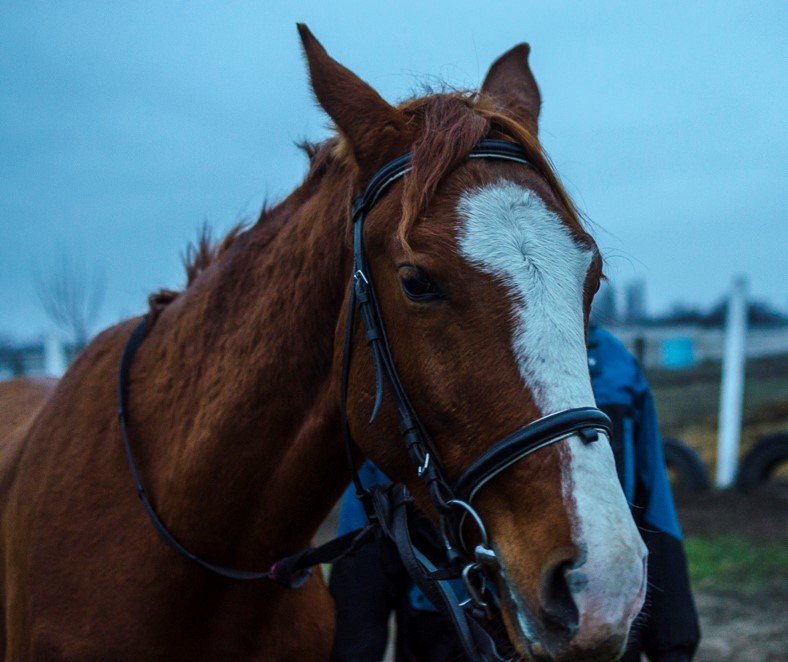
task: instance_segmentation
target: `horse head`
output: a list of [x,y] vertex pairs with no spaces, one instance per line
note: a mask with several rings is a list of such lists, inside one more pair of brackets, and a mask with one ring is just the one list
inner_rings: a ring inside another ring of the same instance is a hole
[[[348,191],[359,192],[382,165],[406,152],[412,152],[412,169],[382,196],[365,220],[364,245],[393,357],[406,392],[435,444],[447,476],[455,478],[494,443],[524,425],[560,411],[595,406],[587,364],[585,340],[590,305],[603,273],[601,256],[542,151],[537,135],[540,95],[527,61],[528,45],[518,45],[495,61],[478,93],[431,94],[393,107],[357,76],[331,58],[304,25],[300,29],[315,95],[339,131],[332,149],[349,167]],[[604,439],[589,444],[574,433],[513,464],[479,489],[474,505],[486,525],[499,562],[497,581],[507,633],[520,653],[557,659],[609,659],[623,652],[631,625],[644,603],[647,554],[619,485],[610,444]],[[348,418],[356,443],[390,476],[407,484],[425,511],[432,507],[397,436],[397,414],[388,398],[370,423],[376,392],[374,368],[367,353],[357,350],[349,373]],[[466,158],[475,145],[492,137],[520,144],[530,164]],[[357,328],[353,343],[364,347],[363,330]],[[343,343],[336,341],[336,364],[339,371]]]

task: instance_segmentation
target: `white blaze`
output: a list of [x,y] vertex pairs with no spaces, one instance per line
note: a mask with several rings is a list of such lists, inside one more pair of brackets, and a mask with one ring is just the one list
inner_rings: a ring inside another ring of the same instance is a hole
[[560,218],[546,207],[543,201],[533,192],[511,182],[502,182],[465,194],[460,200],[458,211],[465,223],[460,232],[460,246],[464,257],[477,268],[502,280],[513,295],[514,336],[513,347],[520,373],[544,416],[571,407],[595,406],[589,377],[584,334],[582,297],[585,279],[593,254],[577,244]]
[[[512,342],[514,356],[524,383],[530,390],[543,416],[574,407],[595,406],[588,369],[583,320],[583,290],[593,253],[576,242],[560,217],[549,209],[535,192],[509,181],[503,180],[462,195],[457,210],[461,220],[458,237],[461,254],[471,265],[505,283],[511,296],[514,327]],[[562,471],[562,488],[565,502],[574,504],[573,538],[584,556],[572,578],[583,631],[583,617],[614,621],[631,617],[632,599],[642,581],[642,570],[631,562],[642,557],[645,549],[633,521],[617,478],[612,451],[608,442],[585,444],[575,435],[563,442],[570,458],[569,466]]]

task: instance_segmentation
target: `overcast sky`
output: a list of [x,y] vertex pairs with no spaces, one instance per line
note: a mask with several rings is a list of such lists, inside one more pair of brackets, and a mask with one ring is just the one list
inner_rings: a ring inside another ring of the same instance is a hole
[[39,3],[2,0],[0,4],[0,334],[20,339],[35,336],[48,326],[35,293],[34,278],[68,255],[71,261],[106,272],[106,293],[100,327],[141,311],[150,290],[184,284],[179,255],[204,220],[222,232],[242,217],[255,215],[264,199],[279,200],[303,178],[306,163],[293,141],[326,136],[326,119],[312,102],[294,24],[305,20],[331,54],[371,83],[391,102],[407,97],[425,81],[477,88],[492,60],[521,40],[532,44],[531,64],[543,93],[542,139],[571,193],[594,224],[615,286],[645,277],[648,307],[653,313],[676,301],[710,304],[724,293],[734,273],[748,274],[753,294],[788,308],[786,155],[788,151],[786,120],[788,2],[462,2],[295,2],[201,3],[129,2]]

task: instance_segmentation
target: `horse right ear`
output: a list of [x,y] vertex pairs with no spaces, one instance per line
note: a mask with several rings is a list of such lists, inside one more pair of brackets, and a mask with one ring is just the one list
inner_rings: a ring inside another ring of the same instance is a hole
[[305,24],[299,23],[297,26],[307,61],[313,90],[318,101],[346,140],[357,163],[363,171],[375,171],[389,156],[384,148],[387,141],[399,141],[404,128],[404,122],[399,112],[385,101],[374,89],[349,70],[330,57]]
[[521,43],[499,57],[492,65],[480,90],[497,98],[510,113],[536,135],[541,104],[541,96],[536,82],[528,63],[530,47],[527,43]]

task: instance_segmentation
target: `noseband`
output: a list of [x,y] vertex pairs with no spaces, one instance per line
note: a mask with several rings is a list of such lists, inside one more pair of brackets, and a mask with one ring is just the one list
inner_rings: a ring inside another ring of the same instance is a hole
[[[118,388],[118,411],[120,435],[138,495],[157,533],[177,552],[210,572],[235,580],[271,580],[292,588],[304,584],[313,565],[333,562],[353,553],[380,531],[395,543],[401,558],[416,585],[450,619],[469,659],[501,660],[504,643],[493,639],[486,626],[493,624],[501,631],[500,611],[495,591],[489,587],[486,572],[499,566],[482,519],[471,504],[480,489],[506,469],[532,453],[575,434],[588,443],[597,440],[600,430],[610,437],[612,424],[604,413],[593,407],[567,409],[531,422],[493,444],[454,479],[448,476],[438,451],[410,401],[395,364],[364,247],[364,219],[389,188],[411,169],[412,155],[408,153],[384,165],[371,179],[364,192],[354,200],[352,208],[354,256],[344,340],[340,406],[345,447],[355,490],[367,514],[369,525],[314,548],[306,549],[276,562],[270,569],[262,571],[239,570],[210,562],[189,551],[166,527],[146,493],[128,433],[128,381],[133,359],[154,320],[144,318],[132,332],[121,357]],[[386,383],[394,401],[405,447],[439,515],[447,563],[439,566],[415,547],[409,534],[408,509],[413,500],[403,485],[366,489],[357,473],[357,449],[352,437],[347,408],[348,389],[357,312],[361,317],[374,368],[376,393],[370,423],[377,417]],[[502,140],[482,140],[470,153],[467,158],[503,160],[530,165],[521,146]],[[462,536],[465,521],[473,521],[480,542],[471,551]],[[459,605],[448,580],[462,577],[470,598]]]

